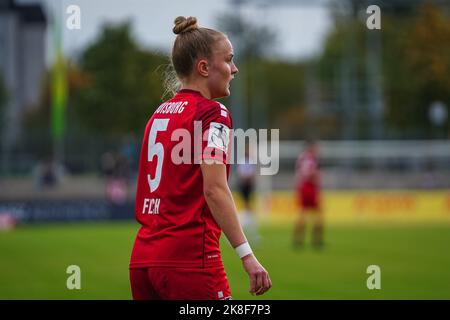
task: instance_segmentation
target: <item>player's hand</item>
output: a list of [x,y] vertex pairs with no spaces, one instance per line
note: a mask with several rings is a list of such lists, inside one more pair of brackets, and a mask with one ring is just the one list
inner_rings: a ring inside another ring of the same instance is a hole
[[259,262],[253,254],[251,254],[242,258],[243,265],[246,272],[248,273],[250,281],[250,293],[254,295],[261,295],[268,291],[271,288],[272,284],[268,273],[265,269]]

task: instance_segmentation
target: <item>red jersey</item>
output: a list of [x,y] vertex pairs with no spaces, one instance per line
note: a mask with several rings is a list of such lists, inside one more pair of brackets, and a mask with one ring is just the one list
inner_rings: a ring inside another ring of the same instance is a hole
[[319,190],[319,185],[320,181],[318,161],[316,155],[312,152],[307,150],[301,154],[297,160],[296,166],[297,180],[297,193],[298,201],[302,208],[307,209],[320,209]]
[[131,256],[130,268],[153,267],[206,267],[222,265],[219,243],[221,230],[215,221],[206,202],[203,192],[203,179],[199,161],[210,159],[217,160],[227,165],[227,175],[229,175],[228,153],[230,149],[232,122],[228,110],[220,103],[204,98],[199,92],[191,90],[180,90],[172,99],[160,105],[147,124],[142,144],[137,184],[135,212],[136,219],[141,225],[136,238]]
[[309,151],[304,151],[298,158],[296,164],[297,182],[297,186],[300,186],[306,184],[312,185],[318,188],[319,184],[319,168],[318,161],[316,156],[313,152]]

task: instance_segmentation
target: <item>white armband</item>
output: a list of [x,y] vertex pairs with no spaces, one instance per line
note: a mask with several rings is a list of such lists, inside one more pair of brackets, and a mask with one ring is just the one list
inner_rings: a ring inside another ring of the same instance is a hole
[[248,242],[246,242],[242,244],[235,248],[235,250],[237,254],[240,258],[242,258],[248,255],[253,253],[251,248]]

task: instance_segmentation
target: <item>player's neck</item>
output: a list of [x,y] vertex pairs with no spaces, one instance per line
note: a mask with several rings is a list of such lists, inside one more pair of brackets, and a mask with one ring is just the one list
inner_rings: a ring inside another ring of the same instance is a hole
[[202,96],[208,99],[211,99],[211,94],[207,87],[204,85],[198,83],[192,82],[190,82],[186,81],[188,82],[183,82],[181,86],[181,90],[185,89],[190,90],[196,91],[200,92]]

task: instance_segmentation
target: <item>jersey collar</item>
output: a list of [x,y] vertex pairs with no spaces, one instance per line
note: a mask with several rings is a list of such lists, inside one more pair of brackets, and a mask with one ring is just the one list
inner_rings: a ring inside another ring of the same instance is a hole
[[199,91],[190,89],[179,89],[181,90],[177,91],[177,93],[190,93],[199,95],[203,97],[203,96]]

